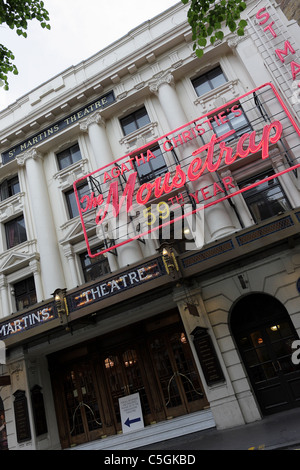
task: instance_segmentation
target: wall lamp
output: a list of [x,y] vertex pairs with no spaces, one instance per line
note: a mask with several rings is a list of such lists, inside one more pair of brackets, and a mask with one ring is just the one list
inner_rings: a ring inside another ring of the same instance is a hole
[[162,258],[167,274],[173,274],[180,271],[176,258],[174,251],[172,247],[169,243],[165,242],[163,242],[160,246],[159,251],[162,257]]
[[58,288],[50,295],[53,295],[55,303],[56,308],[58,313],[58,315],[61,321],[62,324],[63,322],[63,316],[66,315],[68,321],[68,317],[69,313],[66,298],[66,289],[62,289]]

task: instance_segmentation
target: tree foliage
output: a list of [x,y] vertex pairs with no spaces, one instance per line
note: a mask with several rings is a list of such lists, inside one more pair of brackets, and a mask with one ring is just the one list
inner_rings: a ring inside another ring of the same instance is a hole
[[[44,7],[44,2],[40,0],[0,0],[0,25],[6,24],[11,29],[16,31],[17,35],[27,37],[28,22],[34,19],[38,20],[42,28],[50,29],[49,18],[49,13]],[[15,59],[13,52],[0,43],[0,79],[3,83],[4,89],[9,90],[8,79],[8,73],[18,74],[18,70],[16,66],[13,62]]]
[[187,16],[190,25],[192,29],[193,39],[194,43],[193,47],[197,56],[201,58],[204,52],[204,48],[210,43],[213,44],[217,40],[222,40],[224,36],[222,29],[225,23],[231,32],[235,32],[240,36],[244,36],[244,29],[247,25],[247,21],[243,19],[240,19],[241,12],[246,9],[246,5],[245,1],[241,0],[181,0],[183,4],[190,4]]

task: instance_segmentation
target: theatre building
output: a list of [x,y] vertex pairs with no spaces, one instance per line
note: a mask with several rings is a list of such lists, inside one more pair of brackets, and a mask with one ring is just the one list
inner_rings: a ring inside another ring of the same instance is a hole
[[0,171],[0,374],[0,448],[12,450],[39,449],[131,449],[201,430],[223,429],[247,424],[300,405],[299,329],[300,325],[300,146],[300,71],[299,24],[288,19],[274,0],[248,1],[242,16],[248,23],[243,37],[224,29],[224,38],[207,47],[201,60],[196,56],[187,16],[187,7],[180,3],[137,27],[116,42],[26,94],[0,113],[1,166]]

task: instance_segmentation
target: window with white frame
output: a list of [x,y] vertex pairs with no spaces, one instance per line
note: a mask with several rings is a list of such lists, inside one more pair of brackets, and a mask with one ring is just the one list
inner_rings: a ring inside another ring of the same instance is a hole
[[251,124],[248,119],[246,114],[243,109],[240,105],[235,105],[229,110],[224,110],[223,112],[219,112],[215,118],[211,118],[210,120],[213,130],[217,137],[221,137],[225,134],[224,140],[228,142],[237,138],[241,136],[242,134],[251,132],[253,130]]
[[[99,255],[95,257],[90,257],[87,252],[85,252],[79,255],[85,282],[92,281],[105,275],[110,273],[110,269],[109,264],[107,258],[103,255]],[[104,249],[103,245],[91,249],[91,254],[95,254],[98,253]]]
[[27,236],[26,231],[24,215],[21,215],[17,217],[4,224],[6,237],[7,249],[9,249],[27,240]]
[[[159,146],[158,145],[147,150],[150,150],[149,155],[145,149],[142,155],[137,156],[134,162],[135,167],[137,172],[140,183],[144,183],[149,181],[165,173],[168,169],[168,168],[165,162],[164,157]],[[150,155],[150,157],[146,156]]]
[[76,162],[82,159],[82,158],[80,150],[78,143],[56,154],[57,158],[59,169],[62,170]]
[[36,303],[37,299],[35,287],[34,277],[32,276],[25,279],[14,284],[13,286],[15,298],[17,311],[27,308]]
[[0,191],[1,201],[2,201],[20,192],[20,188],[18,176],[16,174],[16,176],[6,179],[0,184]]
[[[241,189],[249,187],[250,188],[242,193],[251,214],[255,222],[258,223],[269,218],[277,215],[280,213],[291,209],[290,204],[278,179],[279,178],[273,178],[269,180],[265,179],[275,174],[274,171],[271,169],[260,174],[240,182],[238,187]],[[253,186],[256,183],[260,184]]]
[[[68,212],[70,219],[71,219],[78,216],[79,214],[79,210],[74,190],[72,189],[70,190],[69,190],[64,193],[66,200],[68,211]],[[83,183],[83,184],[77,186],[77,192],[79,200],[79,202],[84,195],[89,195],[90,191],[90,189],[88,183]]]
[[197,95],[200,96],[218,87],[227,82],[227,79],[225,75],[220,66],[218,66],[207,72],[192,80],[192,83]]
[[143,107],[139,109],[120,119],[120,122],[124,135],[125,136],[133,132],[150,123],[151,122],[146,109],[143,105]]

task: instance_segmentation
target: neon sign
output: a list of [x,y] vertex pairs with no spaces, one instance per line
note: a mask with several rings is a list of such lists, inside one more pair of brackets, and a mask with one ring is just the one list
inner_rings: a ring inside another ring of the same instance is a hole
[[[260,20],[258,24],[263,27],[263,32],[269,32],[273,38],[277,38],[277,34],[273,27],[276,21],[272,21],[265,26],[262,26],[267,23],[270,18],[270,14],[267,12],[265,6],[256,13],[256,19]],[[275,49],[275,53],[281,62],[284,63],[286,59],[282,56],[288,56],[288,50],[291,54],[295,54],[296,52],[288,40],[285,40],[284,45],[284,49],[278,49],[280,48]],[[293,60],[289,62],[293,81],[296,80],[297,75],[300,73],[300,64]],[[300,87],[300,80],[297,86]]]
[[[199,118],[190,122],[142,147],[79,179],[73,185],[88,251],[89,257],[94,257],[142,237],[176,221],[232,197],[260,184],[260,182],[242,189],[236,188],[231,177],[227,176],[211,183],[210,188],[205,183],[205,176],[214,175],[235,163],[259,155],[263,161],[270,157],[270,147],[278,143],[284,136],[287,118],[298,138],[300,134],[298,126],[273,85],[269,83],[261,86],[243,95]],[[97,230],[102,229],[109,222],[140,212],[144,214],[148,214],[148,206],[154,201],[157,205],[157,209],[160,214],[160,224],[152,228],[150,223],[146,223],[146,227],[138,233],[130,233],[125,240],[116,241],[110,246],[95,254],[91,253],[86,227],[94,226]],[[247,106],[247,100],[257,97],[258,92],[271,92],[283,114],[281,119],[261,120],[262,125],[253,127],[249,124],[240,130],[229,126],[230,116],[234,119],[244,116],[243,105]],[[140,180],[139,169],[140,165],[147,164],[157,158],[152,149],[153,145],[159,145],[168,161],[165,172],[144,182]],[[188,184],[194,188],[190,193],[190,199],[196,204],[184,214],[172,220],[166,220],[162,210],[175,201],[178,205],[184,205],[183,192]],[[84,182],[88,182],[92,187],[88,194],[80,195],[77,188]],[[280,173],[273,174],[269,180],[300,166],[296,163]],[[219,133],[221,126],[226,127],[226,132]],[[170,154],[174,157],[170,165]],[[175,159],[173,153],[178,152]],[[189,154],[184,156],[184,152]]]

